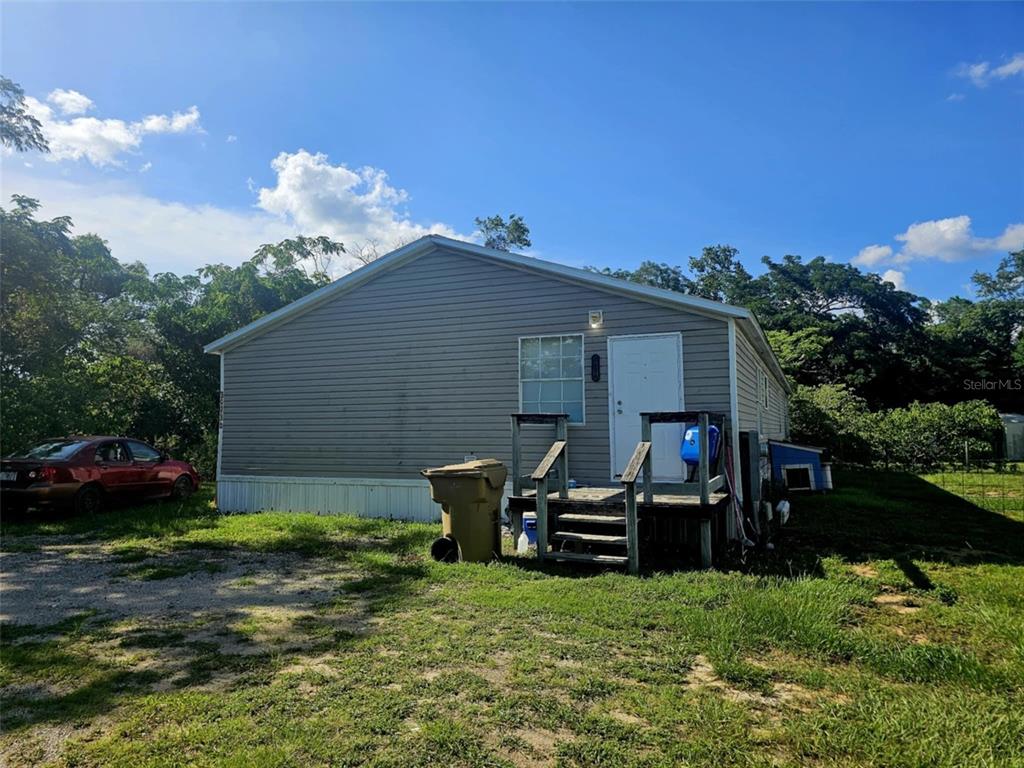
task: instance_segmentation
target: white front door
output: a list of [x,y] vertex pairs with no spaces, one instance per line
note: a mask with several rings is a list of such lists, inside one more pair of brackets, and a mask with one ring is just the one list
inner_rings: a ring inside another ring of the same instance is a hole
[[[613,479],[621,475],[641,438],[640,412],[683,410],[682,341],[679,333],[609,337],[608,350],[611,464]],[[684,478],[680,449],[682,425],[678,424],[653,425],[652,435],[653,479],[659,482],[682,482]]]

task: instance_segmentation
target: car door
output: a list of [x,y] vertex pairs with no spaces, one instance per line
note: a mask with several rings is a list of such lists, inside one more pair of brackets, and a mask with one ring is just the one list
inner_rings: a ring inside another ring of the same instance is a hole
[[159,495],[169,493],[170,489],[171,477],[162,477],[161,466],[161,453],[147,444],[137,440],[126,440],[127,445],[131,453],[132,460],[138,472],[139,491],[146,495]]
[[140,471],[134,464],[129,451],[123,440],[110,440],[102,443],[96,448],[95,463],[100,472],[100,482],[106,492],[112,495],[122,496],[138,492],[140,484]]

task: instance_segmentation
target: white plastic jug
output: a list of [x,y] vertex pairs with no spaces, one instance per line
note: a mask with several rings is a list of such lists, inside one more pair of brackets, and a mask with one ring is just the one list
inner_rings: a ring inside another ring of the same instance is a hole
[[529,538],[524,530],[520,535],[517,541],[517,554],[523,555],[527,554],[529,547]]

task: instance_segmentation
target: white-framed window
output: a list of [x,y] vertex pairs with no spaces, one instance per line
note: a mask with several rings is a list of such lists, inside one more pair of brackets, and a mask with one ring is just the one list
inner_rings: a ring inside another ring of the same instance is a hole
[[585,423],[583,360],[583,334],[578,334],[522,337],[519,341],[520,409],[524,413],[567,413],[571,424],[581,424]]

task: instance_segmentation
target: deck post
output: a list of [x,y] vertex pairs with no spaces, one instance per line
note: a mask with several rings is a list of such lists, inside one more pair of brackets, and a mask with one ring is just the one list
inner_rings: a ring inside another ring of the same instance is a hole
[[564,416],[558,416],[556,423],[556,440],[565,442],[565,445],[561,452],[559,460],[559,498],[564,499],[569,499],[568,480],[569,480],[568,445],[568,439],[567,418]]
[[702,519],[699,521],[700,533],[700,547],[701,567],[709,570],[712,566],[711,519]]
[[[652,469],[653,461],[651,456],[651,452],[648,452],[644,460],[643,467],[643,495],[644,503],[649,504],[653,504]],[[646,413],[641,413],[641,442],[652,443],[652,431],[650,415]]]
[[521,463],[520,428],[519,420],[516,414],[511,415],[512,441],[512,492],[514,496],[520,496],[522,492]]
[[[699,483],[700,501],[702,505],[707,506],[709,502],[709,416],[707,412],[701,412],[698,417],[699,423]],[[703,545],[703,533],[702,535],[702,547]]]
[[548,541],[548,489],[547,476],[536,480],[536,507],[537,529],[537,561],[543,561],[547,553]]
[[638,519],[635,482],[625,483],[625,502],[628,569],[630,574],[637,574],[639,569]]

